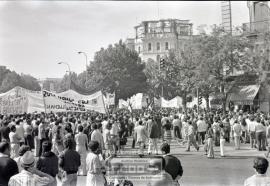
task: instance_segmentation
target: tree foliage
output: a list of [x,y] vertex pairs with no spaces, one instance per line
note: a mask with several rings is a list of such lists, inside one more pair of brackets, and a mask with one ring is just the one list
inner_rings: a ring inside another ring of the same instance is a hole
[[117,98],[125,99],[130,97],[135,94],[141,92],[145,92],[147,87],[146,76],[143,71],[145,67],[138,55],[138,53],[127,48],[125,44],[124,45],[121,40],[113,46],[111,45],[106,49],[103,48],[95,54],[94,61],[90,65],[89,70],[88,68],[89,77],[86,83],[86,87],[98,87],[102,90],[109,92],[116,92]]
[[1,65],[0,70],[0,92],[4,92],[8,91],[13,88],[17,86],[18,86],[31,90],[37,91],[41,89],[37,79],[36,79],[30,75],[20,74],[22,75],[17,74],[15,71],[11,71],[5,67]]

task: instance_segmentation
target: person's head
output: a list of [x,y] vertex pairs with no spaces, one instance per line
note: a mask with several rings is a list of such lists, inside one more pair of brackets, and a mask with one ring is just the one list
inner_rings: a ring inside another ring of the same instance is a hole
[[81,132],[83,131],[83,126],[81,125],[78,126],[78,131]]
[[28,170],[30,168],[34,167],[35,163],[35,158],[32,152],[30,151],[26,151],[22,157],[21,158],[21,167],[26,170]]
[[170,145],[167,143],[163,143],[160,148],[162,153],[167,154],[171,153],[170,152]]
[[140,125],[144,124],[143,123],[140,119],[139,124]]
[[93,153],[98,154],[99,147],[99,143],[96,141],[90,141],[89,144],[89,148]]
[[256,171],[257,173],[261,174],[265,174],[268,168],[269,164],[268,160],[262,157],[257,157],[254,159],[254,163],[253,167]]
[[106,129],[111,130],[112,126],[113,125],[109,123],[106,125]]
[[97,124],[93,124],[92,127],[93,130],[96,130],[98,128]]
[[69,137],[67,137],[66,139],[65,137],[64,144],[65,149],[73,149],[73,142],[71,138]]
[[16,132],[16,126],[14,125],[12,125],[10,129],[12,132]]
[[0,153],[10,156],[10,146],[8,142],[0,142]]
[[23,156],[25,153],[26,152],[31,150],[29,146],[25,145],[22,145],[19,149],[19,156]]
[[42,144],[42,149],[43,153],[50,152],[52,148],[52,143],[49,141],[44,141]]
[[165,169],[165,165],[166,163],[164,158],[163,157],[160,157],[152,159],[149,161],[149,166],[152,167],[156,168],[156,171],[154,172],[159,172]]

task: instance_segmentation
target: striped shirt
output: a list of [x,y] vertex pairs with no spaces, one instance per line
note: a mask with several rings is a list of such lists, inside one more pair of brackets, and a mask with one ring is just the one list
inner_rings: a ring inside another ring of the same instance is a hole
[[50,177],[41,177],[35,174],[33,174],[25,170],[22,170],[21,173],[15,175],[11,177],[9,181],[8,186],[46,186],[53,182],[55,180],[48,178]]

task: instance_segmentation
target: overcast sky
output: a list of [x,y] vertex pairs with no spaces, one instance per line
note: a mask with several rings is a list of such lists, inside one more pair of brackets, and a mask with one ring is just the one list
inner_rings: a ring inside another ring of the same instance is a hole
[[[147,2],[139,1],[127,2],[121,1],[117,2],[113,1],[59,1],[55,2],[51,1],[0,1],[0,65],[5,65],[10,69],[20,73],[30,74],[37,78],[54,77],[62,77],[66,72],[67,67],[63,65],[58,65],[57,62],[64,61],[69,63],[72,71],[79,73],[85,70],[85,57],[76,53],[79,51],[85,51],[88,55],[90,60],[94,58],[94,53],[102,47],[106,47],[110,44],[129,37],[135,37],[134,26],[145,20],[153,20],[165,18],[188,19],[194,24],[194,30],[195,34],[198,25],[203,24],[211,25],[216,24],[221,24],[221,3],[217,1],[208,2],[196,1],[177,2],[173,1],[165,2],[160,2],[151,1]],[[246,5],[246,1],[232,2],[232,11],[233,25],[241,25],[249,20],[248,9]]]

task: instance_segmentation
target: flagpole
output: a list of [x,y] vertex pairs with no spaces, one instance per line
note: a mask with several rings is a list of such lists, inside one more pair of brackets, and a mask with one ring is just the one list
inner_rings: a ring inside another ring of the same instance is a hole
[[44,89],[42,87],[42,94],[44,107],[45,114],[47,114],[46,106],[45,102],[44,93],[43,94]]
[[108,112],[106,108],[104,99],[103,94],[103,92],[101,90],[102,95],[102,99],[105,111],[106,111],[107,115],[108,116],[109,116]]

